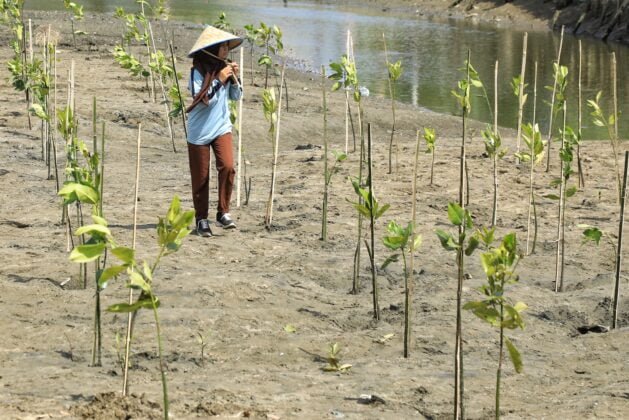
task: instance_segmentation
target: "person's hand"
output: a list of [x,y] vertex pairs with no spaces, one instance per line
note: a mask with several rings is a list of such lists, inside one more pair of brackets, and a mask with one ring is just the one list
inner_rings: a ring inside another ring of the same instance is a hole
[[234,73],[235,77],[239,77],[239,67],[238,63],[234,62],[233,62],[229,65],[231,66],[233,70],[233,75]]
[[232,67],[233,66],[227,65],[226,67],[222,69],[219,73],[218,78],[222,84],[226,84],[229,79],[233,76],[234,76],[234,71]]

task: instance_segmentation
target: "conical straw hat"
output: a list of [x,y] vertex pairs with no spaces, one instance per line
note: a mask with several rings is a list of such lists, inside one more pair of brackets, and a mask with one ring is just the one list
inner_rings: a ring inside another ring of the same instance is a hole
[[239,46],[243,41],[243,39],[224,31],[208,25],[201,34],[190,51],[187,57],[192,57],[195,53],[213,45],[225,42],[229,42],[229,48],[230,50]]

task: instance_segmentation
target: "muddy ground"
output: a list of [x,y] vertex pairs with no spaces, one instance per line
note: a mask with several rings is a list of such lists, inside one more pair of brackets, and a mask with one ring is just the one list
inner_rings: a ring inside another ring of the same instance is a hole
[[[349,202],[355,195],[346,177],[357,174],[358,154],[352,152],[332,180],[328,242],[320,241],[323,166],[321,84],[318,76],[288,71],[289,109],[283,111],[273,229],[265,230],[263,219],[270,186],[272,149],[262,111],[260,71],[255,74],[256,87],[245,71],[243,147],[252,189],[248,205],[232,203],[238,230],[217,232],[211,240],[190,235],[179,252],[164,259],[155,279],[155,292],[163,301],[160,309],[173,418],[239,417],[276,418],[450,418],[452,413],[456,268],[453,254],[442,249],[433,230],[448,229],[447,202],[457,201],[461,122],[459,117],[441,115],[397,103],[399,154],[397,170],[388,175],[388,143],[391,118],[389,100],[373,97],[364,99],[365,120],[373,124],[374,178],[379,200],[392,206],[377,225],[376,236],[382,238],[388,220],[407,221],[411,218],[411,189],[416,130],[430,126],[438,132],[434,184],[429,184],[430,156],[422,153],[419,160],[417,228],[424,241],[415,258],[411,356],[405,360],[402,353],[403,279],[399,262],[379,271],[381,321],[373,321],[369,264],[363,248],[360,294],[350,295],[357,215]],[[103,366],[91,367],[94,290],[91,276],[85,291],[78,280],[78,267],[69,261],[60,203],[41,157],[39,130],[28,130],[25,100],[3,80],[0,89],[0,292],[0,412],[3,418],[160,418],[161,390],[152,317],[147,313],[140,315],[133,349],[129,399],[120,396],[122,378],[115,335],[124,335],[126,318],[107,313],[103,317]],[[618,331],[580,335],[578,327],[610,324],[614,268],[614,248],[604,240],[599,247],[582,244],[580,224],[597,225],[615,238],[619,216],[611,151],[607,142],[588,142],[581,146],[586,186],[568,201],[564,293],[554,293],[557,203],[541,196],[556,191],[548,185],[560,168],[554,153],[550,172],[536,171],[539,229],[536,252],[519,262],[520,281],[508,290],[513,299],[527,303],[526,330],[508,333],[523,355],[525,371],[517,375],[509,364],[504,370],[502,414],[506,418],[625,418],[629,416],[628,283],[624,269]],[[76,63],[76,95],[81,137],[91,144],[91,101],[98,97],[98,120],[105,121],[107,138],[104,213],[119,244],[131,245],[137,126],[142,123],[141,173],[137,238],[137,255],[150,261],[156,256],[156,217],[164,215],[173,196],[179,195],[185,208],[192,208],[185,142],[180,122],[175,125],[177,153],[173,153],[161,105],[152,103],[142,81],[134,80],[114,63],[110,52],[122,29],[119,23],[104,15],[88,15],[85,22],[93,34],[74,49],[63,25],[58,68],[60,98],[66,98],[65,79],[72,60]],[[492,418],[498,332],[464,312],[464,356],[467,417]],[[522,251],[526,248],[528,168],[514,163],[515,132],[505,129],[500,131],[510,152],[500,164],[498,236],[516,231]],[[482,123],[469,124],[470,208],[477,226],[487,225],[491,219],[492,170],[479,135]],[[329,134],[335,150],[345,148],[344,94],[329,95]],[[464,301],[479,299],[483,277],[477,254],[467,259]],[[185,53],[199,32],[190,24],[173,24],[181,69],[186,69]],[[329,344],[341,346],[340,360],[353,366],[347,373],[323,372]],[[103,306],[125,300],[127,292],[120,279],[103,292]],[[37,26],[60,25],[65,15],[30,13]],[[378,239],[375,256],[379,264],[390,254]],[[376,395],[384,401],[367,405],[361,395]],[[0,62],[8,61],[9,49],[0,49]],[[2,44],[7,45],[8,33],[2,31]],[[60,142],[59,165],[65,164]],[[396,334],[382,344],[377,341],[390,334]]]

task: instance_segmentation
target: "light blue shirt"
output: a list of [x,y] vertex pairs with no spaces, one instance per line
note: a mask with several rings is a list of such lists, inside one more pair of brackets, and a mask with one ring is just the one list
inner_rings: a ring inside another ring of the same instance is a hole
[[[207,106],[202,102],[198,103],[190,112],[188,118],[188,142],[195,145],[207,145],[220,136],[231,132],[232,130],[228,100],[239,100],[242,95],[242,87],[233,85],[229,80],[224,86],[218,79],[214,79],[208,91],[209,102]],[[195,69],[192,70],[188,88],[193,95],[200,91],[203,83],[203,76]]]

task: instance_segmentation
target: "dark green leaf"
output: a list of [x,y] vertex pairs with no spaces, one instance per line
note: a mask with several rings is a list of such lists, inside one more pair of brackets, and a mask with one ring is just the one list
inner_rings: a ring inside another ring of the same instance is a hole
[[519,352],[512,342],[505,336],[505,342],[507,346],[510,357],[513,363],[515,369],[517,373],[521,373],[523,369],[523,364],[521,356]]
[[95,244],[81,245],[74,248],[69,257],[71,261],[78,263],[84,263],[92,261],[96,259],[102,255],[106,247],[106,243],[97,243]]

